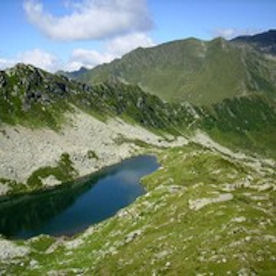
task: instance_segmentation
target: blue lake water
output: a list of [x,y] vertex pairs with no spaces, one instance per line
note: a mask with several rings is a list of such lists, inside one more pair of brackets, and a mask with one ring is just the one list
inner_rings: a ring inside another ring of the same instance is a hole
[[25,239],[42,234],[47,234],[55,236],[68,235],[73,235],[84,230],[89,226],[104,220],[114,215],[120,209],[130,204],[139,196],[145,193],[144,187],[140,184],[140,179],[144,176],[154,172],[159,166],[154,156],[143,155],[126,160],[116,165],[107,168],[80,181],[65,184],[60,187],[45,191],[15,196],[0,198],[0,233],[9,238],[14,238]]

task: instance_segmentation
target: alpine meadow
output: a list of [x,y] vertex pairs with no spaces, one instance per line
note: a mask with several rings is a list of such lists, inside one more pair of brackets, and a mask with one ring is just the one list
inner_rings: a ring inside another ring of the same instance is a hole
[[81,0],[59,1],[37,0],[13,0],[0,2],[0,24],[4,28],[0,49],[0,275],[198,275],[236,275],[243,276],[276,274],[276,40],[275,18],[276,2],[268,0],[199,1],[115,0]]

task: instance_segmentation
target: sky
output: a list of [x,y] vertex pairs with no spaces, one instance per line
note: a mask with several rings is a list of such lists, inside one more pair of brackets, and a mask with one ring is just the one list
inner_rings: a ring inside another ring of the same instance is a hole
[[62,70],[70,71],[77,70],[82,66],[90,68],[102,63],[111,61],[138,47],[149,47],[172,40],[193,37],[205,40],[209,40],[219,36],[229,39],[238,35],[253,34],[276,28],[276,0],[0,0],[0,26],[1,30],[0,47],[0,69],[10,67],[19,62],[31,64],[51,72]]

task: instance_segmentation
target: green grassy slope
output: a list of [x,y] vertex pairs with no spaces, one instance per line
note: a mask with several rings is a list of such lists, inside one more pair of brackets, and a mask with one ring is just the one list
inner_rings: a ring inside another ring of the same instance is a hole
[[17,241],[16,246],[23,246],[29,250],[28,255],[0,261],[0,272],[5,275],[43,275],[47,274],[60,275],[191,275],[199,274],[208,275],[274,275],[276,270],[275,263],[275,217],[273,209],[275,198],[275,175],[272,168],[261,162],[261,166],[252,166],[245,160],[238,160],[195,144],[190,144],[185,147],[165,150],[159,153],[161,168],[153,174],[147,177],[143,181],[148,193],[137,200],[117,215],[91,228],[86,232],[73,238],[63,238],[57,239],[46,236],[37,237],[27,241]]
[[83,82],[92,83],[101,82],[105,80],[116,79],[134,84],[138,84],[144,91],[149,92],[169,101],[182,100],[186,100],[195,104],[210,104],[220,102],[221,100],[235,96],[244,95],[254,92],[265,94],[275,97],[276,85],[276,61],[265,58],[262,54],[255,51],[250,47],[239,47],[221,38],[218,38],[208,42],[195,39],[189,39],[170,42],[151,48],[139,48],[108,64],[101,65],[76,77]]

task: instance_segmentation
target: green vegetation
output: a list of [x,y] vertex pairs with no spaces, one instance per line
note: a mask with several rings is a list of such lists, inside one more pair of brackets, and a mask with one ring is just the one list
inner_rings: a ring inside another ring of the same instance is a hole
[[56,76],[39,69],[21,64],[18,64],[17,66],[6,71],[0,71],[0,123],[5,123],[14,125],[19,124],[25,125],[28,127],[49,127],[53,129],[58,130],[64,121],[63,113],[67,110],[71,110],[70,107],[66,101],[62,96],[62,90],[65,85],[66,80],[61,77],[56,77]]
[[[25,241],[10,241],[9,246],[22,246],[30,253],[16,256],[0,253],[0,275],[133,275],[256,275],[272,275],[276,274],[275,221],[275,169],[272,161],[261,160],[260,156],[276,158],[276,114],[275,95],[276,89],[275,60],[267,58],[247,45],[242,46],[219,39],[208,42],[190,39],[168,43],[148,49],[140,48],[111,63],[87,71],[75,72],[73,77],[92,83],[92,86],[68,79],[64,76],[51,74],[37,68],[20,64],[9,70],[0,71],[0,123],[14,125],[20,124],[32,128],[46,127],[59,131],[66,122],[66,112],[73,112],[77,108],[103,121],[111,117],[118,117],[132,124],[138,124],[160,135],[169,134],[174,136],[183,135],[189,139],[198,131],[209,134],[213,139],[229,149],[228,155],[194,142],[179,148],[155,148],[143,141],[119,136],[115,142],[135,144],[146,152],[153,152],[158,155],[161,167],[156,172],[142,180],[148,193],[113,217],[72,238],[58,238],[41,236]],[[0,183],[10,188],[10,193],[19,193],[42,188],[44,181],[70,182],[78,176],[68,153],[63,153],[55,166],[42,167],[33,172],[25,185],[12,180],[0,178]],[[100,159],[95,151],[89,150],[86,154],[88,159]],[[0,237],[0,248],[12,251],[5,242]],[[9,138],[4,128],[0,132],[5,138]],[[74,199],[68,189],[68,202]],[[147,95],[143,90],[153,93]]]
[[276,39],[276,31],[275,29],[273,30],[269,30],[269,31],[254,35],[250,35],[240,36],[233,39],[232,42],[242,46],[245,45],[249,45],[253,47],[259,51],[262,52],[273,55],[276,55],[276,43],[275,45]]
[[142,148],[146,149],[151,148],[151,147],[152,146],[147,143],[138,139],[130,139],[123,137],[125,136],[120,135],[119,134],[117,138],[116,136],[115,142],[117,145],[121,145],[125,143],[129,143],[134,144]]
[[90,150],[87,152],[87,155],[88,159],[94,159],[99,160],[99,158],[97,154],[94,152],[96,151]]
[[[56,182],[64,183],[69,182],[75,180],[78,176],[77,172],[73,166],[68,153],[64,153],[60,156],[60,160],[57,163],[57,165],[52,167],[50,166],[42,167],[34,171],[29,177],[25,186],[23,183],[19,183],[14,180],[0,178],[0,184],[6,185],[8,189],[8,194],[16,194],[29,192],[43,188],[43,182],[49,177],[53,177]],[[91,150],[90,154],[93,158],[97,158]]]
[[271,168],[263,163],[261,170],[248,161],[235,159],[195,144],[190,144],[184,147],[159,151],[160,169],[153,174],[144,178],[143,182],[148,192],[115,216],[93,227],[86,232],[75,237],[63,240],[42,236],[26,241],[15,242],[30,249],[30,254],[17,259],[20,265],[13,262],[1,262],[1,272],[5,274],[35,275],[39,274],[56,273],[71,275],[83,274],[88,275],[156,275],[196,274],[212,273],[220,275],[234,275],[241,273],[263,275],[273,275],[275,271],[275,219],[273,207],[275,176]]
[[[269,93],[252,93],[248,95],[237,97],[229,97],[216,104],[208,105],[194,105],[187,102],[173,103],[164,102],[156,96],[144,93],[138,86],[124,84],[117,81],[109,82],[91,86],[66,79],[65,77],[53,75],[42,70],[20,64],[9,70],[0,72],[0,95],[0,122],[11,124],[20,124],[30,127],[49,127],[58,131],[66,121],[65,112],[74,112],[76,107],[103,121],[114,116],[119,117],[131,124],[138,124],[161,136],[169,132],[172,136],[187,135],[192,135],[194,130],[201,129],[222,143],[233,148],[242,148],[243,150],[256,151],[270,157],[275,157],[276,116],[275,102]],[[227,43],[222,40],[216,40],[211,43]],[[189,43],[199,43],[195,39]],[[260,131],[264,137],[260,140]],[[257,65],[256,70],[262,70]],[[251,70],[255,69],[252,63]],[[3,129],[2,134],[6,135]],[[171,47],[169,43],[166,47]]]
[[197,105],[218,103],[224,99],[254,93],[258,93],[262,95],[269,95],[275,99],[276,83],[276,78],[275,71],[276,65],[275,60],[269,59],[260,53],[248,46],[240,47],[234,43],[229,42],[221,38],[215,39],[208,42],[191,38],[189,39],[170,42],[151,48],[139,48],[108,64],[100,65],[93,69],[85,71],[74,77],[86,83],[94,84],[109,80],[114,81],[114,79],[133,84],[137,84],[145,91],[149,92],[169,101],[188,101]]
[[74,106],[103,121],[109,117],[118,116],[126,120],[141,124],[146,127],[154,129],[162,129],[166,131],[172,131],[170,125],[174,124],[173,119],[169,117],[173,110],[171,106],[165,103],[155,96],[149,95],[143,92],[139,87],[131,85],[125,85],[121,83],[105,83],[91,87],[74,81],[70,81],[64,77],[50,74],[42,70],[29,66],[20,64],[9,70],[0,72],[0,122],[13,125],[19,124],[31,127],[49,127],[55,130],[59,130],[61,125],[65,123],[65,118],[64,114],[67,112],[74,112]]
[[27,187],[22,183],[18,183],[17,181],[3,178],[0,178],[0,184],[4,185],[5,186],[9,189],[7,193],[14,194],[20,193],[25,191]]
[[56,167],[44,167],[40,168],[32,173],[32,175],[28,178],[27,182],[27,186],[31,189],[37,189],[42,187],[42,180],[50,176],[54,176],[57,180],[63,183],[68,182],[73,180],[77,178],[77,173],[73,166],[72,167],[72,162],[68,153],[63,153],[60,158],[58,162]]
[[251,96],[229,99],[213,106],[212,109],[202,110],[201,118],[203,117],[200,128],[205,130],[215,140],[237,151],[242,150],[250,153],[254,152],[269,157],[276,158],[276,148],[274,142],[276,138],[276,121],[275,104],[269,102],[268,98],[257,95],[251,95]]

